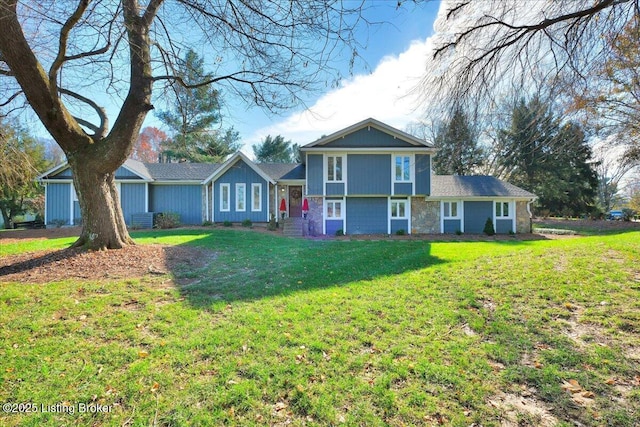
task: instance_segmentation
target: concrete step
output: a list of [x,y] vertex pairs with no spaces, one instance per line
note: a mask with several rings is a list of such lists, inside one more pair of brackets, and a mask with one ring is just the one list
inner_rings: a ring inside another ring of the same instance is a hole
[[283,231],[283,235],[291,237],[300,237],[306,234],[304,232],[306,226],[308,228],[308,222],[302,218],[287,218],[282,221]]

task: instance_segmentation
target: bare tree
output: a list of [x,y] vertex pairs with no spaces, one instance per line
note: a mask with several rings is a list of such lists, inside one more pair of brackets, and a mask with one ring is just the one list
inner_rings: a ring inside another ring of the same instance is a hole
[[[155,86],[177,83],[192,87],[210,84],[222,85],[248,102],[272,110],[279,110],[299,103],[303,94],[328,78],[327,68],[333,58],[346,50],[352,58],[358,54],[353,30],[362,22],[362,4],[320,0],[292,0],[268,2],[257,0],[177,0],[169,3],[162,0],[76,1],[73,8],[68,2],[0,0],[0,76],[9,79],[0,94],[0,105],[10,106],[24,96],[47,130],[64,151],[72,171],[83,218],[83,231],[75,245],[93,248],[119,248],[132,243],[125,225],[114,181],[114,172],[129,156],[147,113],[153,109],[152,92]],[[188,48],[194,45],[213,53],[214,76],[204,81],[188,85],[174,72],[174,64]],[[121,101],[121,107],[112,125],[99,97],[93,96],[100,92]]]
[[533,82],[543,81],[548,85],[557,84],[560,76],[581,80],[588,79],[589,72],[608,59],[613,47],[600,36],[620,34],[629,21],[640,19],[639,0],[548,0],[536,2],[512,0],[492,0],[488,1],[456,0],[445,4],[446,9],[436,22],[437,38],[432,64],[420,86],[430,93],[437,93],[441,101],[447,101],[452,104],[465,100],[475,106],[492,107],[491,97],[515,90],[521,91]]

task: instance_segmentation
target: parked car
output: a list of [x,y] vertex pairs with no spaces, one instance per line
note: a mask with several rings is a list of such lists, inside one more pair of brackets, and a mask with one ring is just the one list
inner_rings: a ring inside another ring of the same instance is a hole
[[607,219],[612,220],[622,220],[624,219],[624,215],[622,211],[620,210],[613,210],[609,212],[607,216]]

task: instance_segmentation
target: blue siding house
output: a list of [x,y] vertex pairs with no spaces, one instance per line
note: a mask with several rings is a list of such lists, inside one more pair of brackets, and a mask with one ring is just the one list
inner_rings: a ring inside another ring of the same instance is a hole
[[[127,160],[117,171],[115,176],[126,224],[133,226],[136,215],[167,212],[178,213],[181,223],[197,225],[205,222],[239,222],[250,220],[255,223],[303,217],[314,234],[481,233],[489,219],[498,233],[517,233],[530,232],[530,204],[537,196],[520,188],[490,176],[439,176],[432,173],[432,159],[437,150],[425,141],[373,119],[368,119],[301,147],[303,162],[298,164],[255,163],[239,151],[221,164],[172,163],[156,164]],[[47,224],[78,224],[82,219],[68,166],[64,163],[39,177],[46,187],[45,220]]]

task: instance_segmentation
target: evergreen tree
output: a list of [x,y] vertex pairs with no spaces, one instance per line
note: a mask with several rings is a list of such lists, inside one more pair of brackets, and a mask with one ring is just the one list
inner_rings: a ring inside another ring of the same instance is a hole
[[598,183],[593,165],[590,161],[592,156],[591,150],[586,142],[585,135],[580,126],[574,123],[568,123],[561,126],[559,118],[555,117],[549,104],[536,97],[529,101],[519,100],[513,108],[510,128],[500,131],[500,146],[498,162],[504,171],[504,177],[510,182],[538,195],[536,207],[552,214],[565,215],[578,215],[593,212]]
[[484,163],[485,157],[484,150],[479,146],[477,133],[470,123],[467,115],[461,108],[457,107],[453,111],[451,119],[447,122],[442,123],[438,128],[435,140],[435,145],[439,150],[434,159],[434,173],[442,175],[468,175],[473,174],[476,169]]
[[284,137],[280,135],[272,138],[271,135],[267,135],[267,137],[259,144],[252,147],[257,162],[262,163],[293,163],[299,155],[295,153],[295,144],[292,148],[292,142],[289,140],[285,141]]
[[197,86],[199,82],[210,80],[212,76],[204,72],[204,60],[194,50],[189,50],[186,54],[183,61],[177,65],[176,72],[182,82],[176,82],[172,85],[175,95],[174,108],[170,110],[157,112],[157,117],[173,132],[173,137],[162,144],[161,161],[168,162],[175,160],[193,162],[208,162],[213,163],[223,161],[226,156],[240,149],[241,145],[238,132],[231,128],[226,130],[216,129],[221,121],[220,106],[221,108],[220,92],[210,85]]

